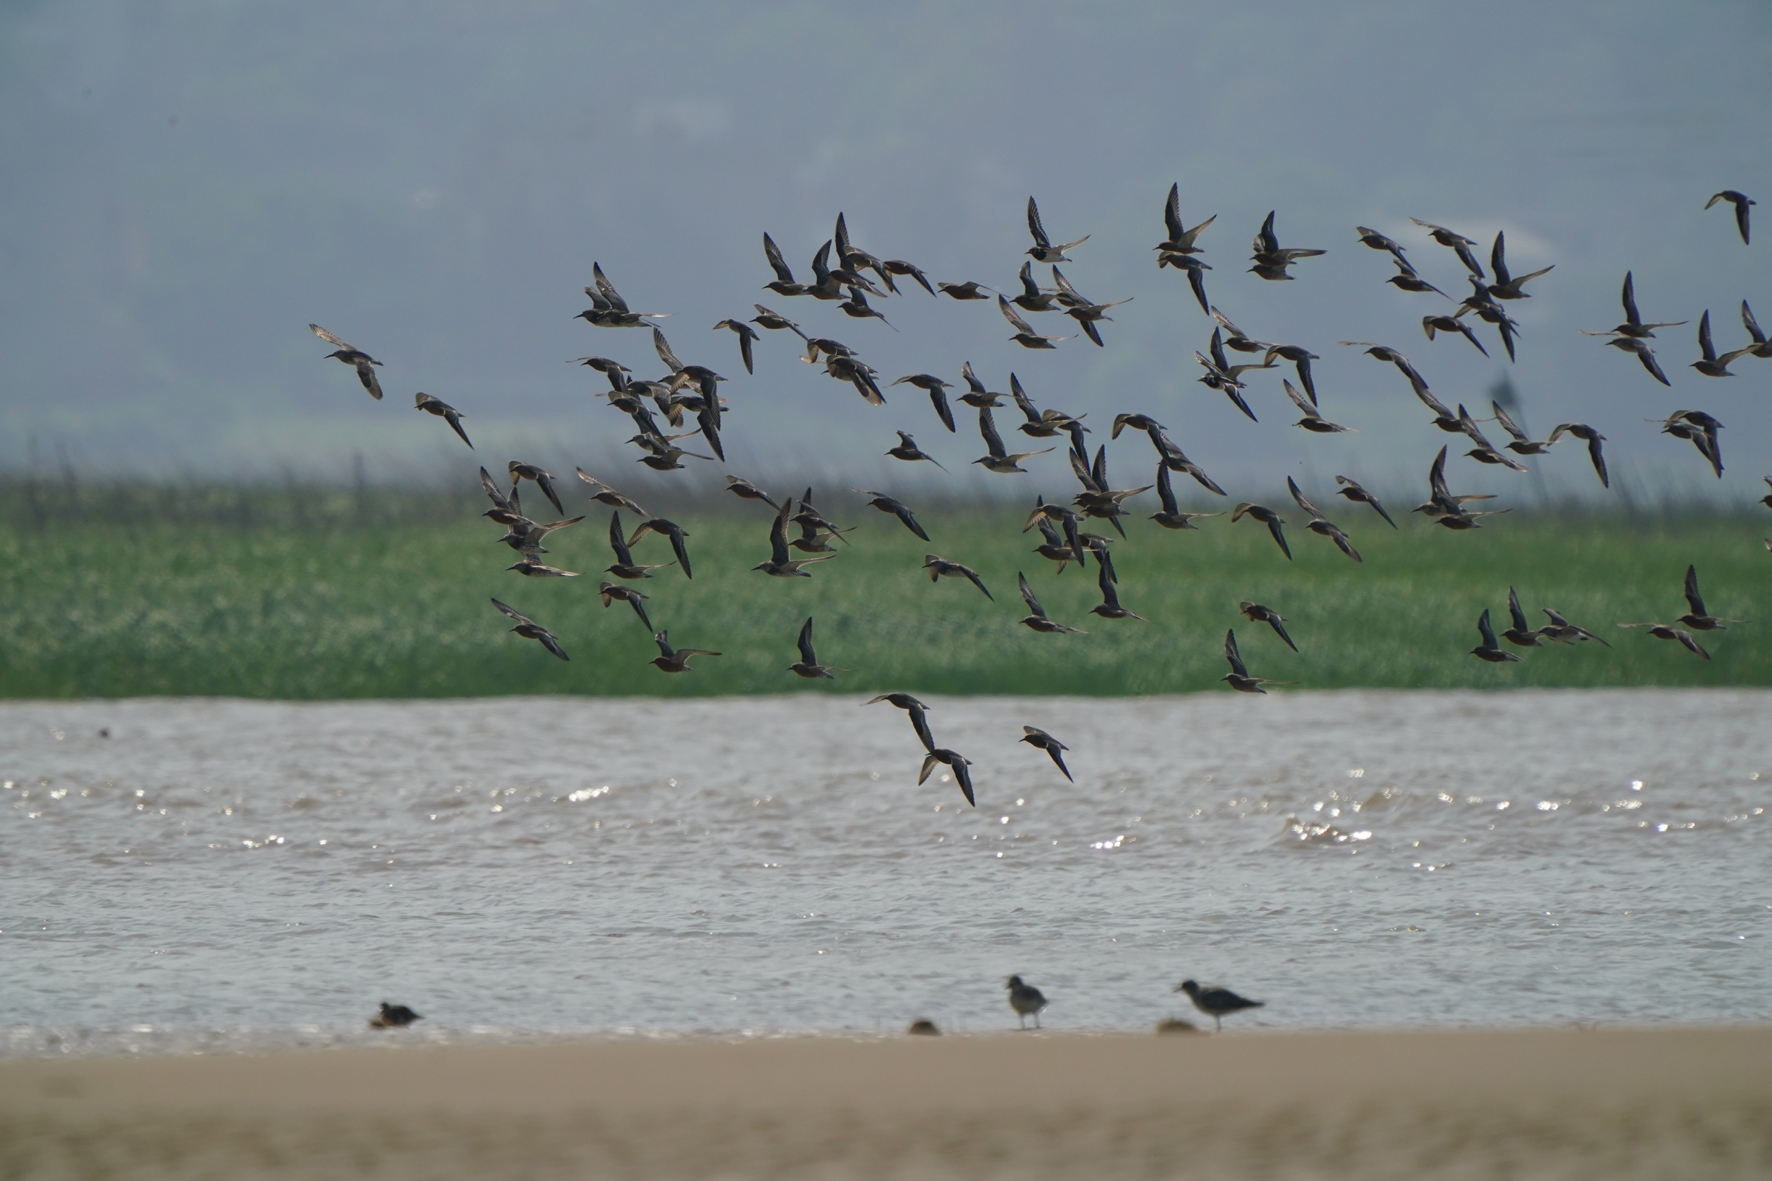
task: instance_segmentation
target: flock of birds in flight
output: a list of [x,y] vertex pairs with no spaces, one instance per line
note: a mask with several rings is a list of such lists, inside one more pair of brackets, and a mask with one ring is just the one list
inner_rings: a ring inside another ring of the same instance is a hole
[[[1227,495],[1147,414],[1122,412],[1112,421],[1112,439],[1129,429],[1146,434],[1158,460],[1153,485],[1114,488],[1103,445],[1090,457],[1081,416],[1036,406],[1014,373],[1007,394],[990,391],[967,361],[957,384],[925,372],[894,379],[926,392],[942,428],[958,433],[948,391],[976,412],[985,454],[972,462],[995,474],[1023,473],[1022,461],[1052,451],[1067,439],[1069,466],[1082,488],[1068,505],[1038,499],[1022,532],[1038,529],[1043,541],[1034,551],[1060,568],[1095,561],[1102,600],[1091,612],[1104,620],[1144,619],[1119,601],[1110,537],[1084,530],[1088,520],[1104,520],[1122,535],[1128,500],[1154,488],[1162,506],[1150,519],[1165,529],[1194,529],[1193,520],[1223,514],[1182,511],[1172,488],[1172,474],[1186,475],[1215,496]],[[1091,301],[1058,269],[1090,236],[1054,244],[1030,196],[1026,220],[1033,242],[1019,271],[1020,294],[1008,296],[976,282],[937,283],[911,261],[879,258],[851,242],[843,215],[811,261],[811,282],[798,281],[769,233],[762,237],[773,295],[831,303],[852,320],[886,319],[868,300],[902,294],[900,280],[958,301],[995,299],[1016,344],[1045,351],[1074,336],[1037,333],[1026,317],[1059,311],[1099,347],[1109,311],[1128,301]],[[649,328],[664,373],[654,381],[635,377],[628,365],[601,355],[577,359],[608,378],[607,401],[633,421],[640,463],[658,472],[681,470],[684,458],[724,462],[722,376],[707,366],[683,363],[656,324],[670,313],[634,311],[595,262],[589,308],[577,315],[599,328]],[[1176,185],[1163,205],[1165,239],[1155,246],[1158,267],[1184,272],[1199,307],[1216,323],[1205,352],[1195,352],[1203,383],[1255,420],[1242,394],[1245,374],[1290,364],[1299,382],[1281,381],[1307,432],[1330,434],[1349,430],[1320,414],[1308,348],[1252,338],[1209,302],[1201,237],[1217,218],[1186,226]],[[615,559],[598,591],[604,606],[628,603],[659,648],[651,662],[664,673],[690,672],[693,657],[719,657],[719,651],[675,646],[647,612],[648,596],[632,585],[673,564],[692,577],[687,531],[580,468],[576,472],[592,499],[610,508],[609,543]],[[1398,370],[1439,428],[1472,444],[1465,454],[1480,463],[1527,471],[1517,458],[1540,455],[1566,435],[1584,441],[1597,479],[1609,488],[1602,434],[1588,423],[1560,423],[1542,440],[1531,440],[1497,400],[1484,420],[1441,402],[1409,359],[1393,347],[1366,341],[1341,341]],[[1511,360],[1520,332],[1505,308],[1553,266],[1516,276],[1507,268],[1505,234],[1495,235],[1487,273],[1474,252],[1479,243],[1447,227],[1410,219],[1463,264],[1471,291],[1452,312],[1422,316],[1426,337],[1457,336],[1489,355],[1476,324],[1491,325]],[[536,464],[510,461],[508,489],[482,466],[478,475],[492,506],[486,513],[520,560],[508,568],[527,577],[578,577],[544,561],[546,537],[585,519],[567,516],[554,475]],[[814,505],[812,491],[777,497],[738,476],[727,475],[727,491],[773,509],[768,558],[752,568],[774,578],[808,578],[848,534]],[[735,335],[748,374],[763,333],[791,332],[804,346],[804,358],[875,406],[885,403],[879,375],[848,344],[815,334],[763,304],[755,316],[714,325]],[[1683,322],[1646,322],[1639,313],[1632,274],[1622,282],[1623,323],[1591,334],[1636,357],[1656,380],[1670,385],[1648,341]],[[1446,481],[1447,445],[1430,464],[1428,501],[1413,509],[1451,531],[1471,530],[1498,511],[1466,507],[1493,496],[1454,494]],[[873,698],[906,711],[924,750],[919,785],[943,764],[975,807],[969,760],[936,742],[922,701],[896,691]],[[1690,611],[1673,622],[1630,623],[1708,660],[1709,654],[1693,635],[1740,621],[1708,613],[1691,567],[1683,587]],[[1548,625],[1533,628],[1510,587],[1510,625],[1499,637],[1522,649],[1605,640],[1547,607]],[[1744,300],[1740,312],[1749,343],[1719,354],[1713,347],[1708,309],[1699,321],[1697,372],[1721,378],[1740,357],[1772,359],[1772,346]],[[1271,211],[1254,239],[1251,272],[1266,281],[1291,281],[1291,267],[1325,250],[1281,246]],[[1681,409],[1661,421],[1662,432],[1690,442],[1720,478],[1722,422],[1702,410]],[[1374,229],[1356,226],[1359,242],[1389,256],[1399,272],[1384,281],[1406,292],[1451,298],[1420,275],[1401,243]],[[1327,539],[1356,564],[1364,560],[1347,535],[1288,477],[1290,497],[1307,519],[1303,528]],[[316,324],[311,326],[377,401],[382,397],[378,360]],[[1256,694],[1279,682],[1249,674],[1232,628],[1222,643],[1230,688]],[[818,660],[810,616],[799,629],[793,675],[832,680],[837,669]],[[570,658],[549,628],[494,597],[516,634],[537,641],[561,661]],[[1229,514],[1263,524],[1287,561],[1292,557],[1281,514],[1262,503],[1241,502]],[[1029,613],[1019,621],[1040,634],[1081,632],[1048,616],[1024,572],[1017,587]],[[1045,448],[1011,453],[993,417],[1007,397],[1023,418],[1016,430]],[[976,570],[931,552],[922,566],[931,579],[962,578],[995,601]],[[1481,642],[1470,654],[1493,664],[1521,659],[1498,641],[1486,608],[1477,622]],[[910,507],[884,493],[856,490],[922,540],[929,538]],[[1297,651],[1282,616],[1266,605],[1244,600],[1239,612]],[[1397,525],[1376,495],[1339,474],[1336,494]],[[1026,726],[1021,741],[1046,752],[1068,781],[1064,744],[1044,730]],[[415,408],[441,418],[472,449],[458,409],[420,392]],[[1741,241],[1750,243],[1749,197],[1726,189],[1705,205],[1732,204]],[[544,523],[527,516],[519,494],[528,480],[561,517]],[[648,535],[666,539],[674,556],[666,562],[639,563],[632,550]],[[937,462],[899,430],[899,442],[885,454],[907,462]],[[1482,432],[1481,422],[1494,421],[1510,438],[1499,450]],[[1036,281],[1034,264],[1050,267],[1051,287]],[[697,435],[710,456],[678,444]]]

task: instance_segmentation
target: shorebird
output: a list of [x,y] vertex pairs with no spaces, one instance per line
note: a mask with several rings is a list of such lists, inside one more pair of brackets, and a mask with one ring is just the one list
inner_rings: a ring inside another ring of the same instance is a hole
[[1167,464],[1160,463],[1157,471],[1156,486],[1162,507],[1160,512],[1154,514],[1149,518],[1165,528],[1173,530],[1198,528],[1191,523],[1194,519],[1222,515],[1221,513],[1194,513],[1181,511],[1173,490]]
[[1027,208],[1027,224],[1035,245],[1026,252],[1034,261],[1046,264],[1071,261],[1064,252],[1087,241],[1089,236],[1054,247],[1042,225],[1035,198],[1030,195]]
[[1366,346],[1363,352],[1381,361],[1393,364],[1405,377],[1418,397],[1428,392],[1429,387],[1426,381],[1403,354],[1390,347],[1365,341],[1342,340],[1336,343],[1343,346]]
[[1720,201],[1728,201],[1734,208],[1737,229],[1744,244],[1750,244],[1750,217],[1749,210],[1756,202],[1739,191],[1731,190],[1724,190],[1715,194],[1707,201],[1705,209],[1709,209]]
[[1594,640],[1609,648],[1610,644],[1595,633],[1573,624],[1557,611],[1550,608],[1540,608],[1551,622],[1538,630],[1542,637],[1559,643],[1570,644],[1585,640]]
[[415,408],[445,419],[456,434],[472,449],[472,445],[460,423],[462,415],[452,407],[430,395],[420,392],[415,395]]
[[763,244],[767,261],[778,278],[765,285],[765,289],[771,290],[785,297],[790,297],[808,294],[808,288],[803,284],[796,282],[779,249],[766,231],[763,236]]
[[988,454],[971,462],[984,466],[986,470],[1002,474],[1025,473],[1026,469],[1019,466],[1020,461],[1036,455],[1048,453],[1056,448],[1050,448],[1024,453],[1008,453],[995,425],[989,406],[981,406],[979,410],[979,427],[981,436],[987,447]]
[[1701,351],[1701,359],[1690,365],[1702,374],[1711,377],[1722,377],[1735,376],[1728,371],[1728,365],[1741,356],[1752,353],[1760,342],[1754,342],[1743,348],[1732,350],[1720,355],[1714,350],[1710,330],[1709,313],[1707,308],[1702,316],[1698,330],[1698,341]]
[[1163,252],[1158,255],[1158,267],[1170,266],[1187,272],[1189,284],[1203,313],[1210,314],[1210,302],[1204,287],[1203,272],[1212,268],[1193,255],[1169,252]]
[[977,377],[969,361],[963,363],[961,376],[967,385],[967,393],[960,395],[960,401],[976,409],[993,408],[1000,407],[1004,394],[988,391],[982,382]]
[[1396,525],[1376,497],[1363,488],[1358,482],[1341,475],[1335,475],[1335,481],[1343,486],[1335,493],[1356,503],[1365,503],[1370,506],[1396,530]]
[[1195,464],[1160,430],[1148,430],[1147,434],[1157,450],[1163,464],[1167,469],[1188,474],[1209,491],[1221,496],[1228,495],[1204,471]]
[[1747,622],[1740,619],[1713,616],[1708,613],[1699,590],[1695,565],[1689,565],[1684,582],[1684,593],[1689,609],[1688,613],[1679,617],[1679,621],[1695,631],[1722,630],[1725,624]]
[[675,523],[663,518],[652,518],[642,522],[627,539],[627,545],[631,547],[648,534],[655,533],[668,537],[678,564],[688,578],[692,577],[686,545],[687,532]]
[[1075,515],[1071,514],[1065,521],[1066,530],[1070,537],[1069,541],[1062,539],[1050,520],[1043,516],[1037,516],[1034,522],[1040,530],[1043,542],[1032,551],[1043,557],[1058,563],[1058,573],[1062,573],[1069,563],[1076,562],[1081,566],[1085,564],[1085,551],[1078,538]]
[[1146,618],[1122,606],[1117,598],[1116,578],[1112,563],[1105,548],[1098,555],[1098,585],[1104,601],[1091,608],[1091,613],[1106,619],[1131,619],[1148,622]]
[[581,576],[577,572],[573,572],[545,564],[535,556],[542,551],[538,549],[524,552],[519,562],[506,568],[528,577],[562,577],[569,578]]
[[1647,628],[1650,635],[1659,639],[1677,641],[1689,651],[1708,661],[1712,657],[1697,641],[1691,634],[1683,629],[1657,622],[1642,622],[1644,623],[1617,624],[1621,628]]
[[1221,1032],[1221,1020],[1223,1016],[1252,1008],[1263,1007],[1265,1002],[1250,1000],[1222,987],[1203,987],[1190,978],[1177,985],[1175,991],[1186,993],[1199,1011],[1214,1018],[1216,1032]]
[[1501,633],[1503,638],[1518,646],[1525,647],[1540,647],[1539,639],[1543,632],[1531,628],[1520,605],[1515,589],[1510,585],[1508,599],[1508,605],[1511,625]]
[[1287,395],[1303,416],[1295,425],[1313,433],[1359,433],[1353,428],[1348,428],[1328,421],[1321,416],[1314,404],[1306,400],[1291,384],[1289,380],[1283,379],[1283,386]]
[[512,479],[513,486],[525,478],[534,481],[549,501],[561,514],[565,511],[552,483],[551,474],[535,465],[512,460],[508,463],[507,470]]
[[1741,317],[1744,328],[1749,333],[1751,344],[1748,354],[1761,359],[1772,359],[1772,342],[1761,329],[1756,320],[1746,299],[1741,302]]
[[926,542],[930,540],[924,530],[914,517],[910,509],[898,500],[884,494],[867,490],[853,489],[863,495],[870,497],[867,503],[880,511],[893,514],[915,535]]
[[652,565],[642,565],[634,563],[629,545],[624,538],[619,519],[619,510],[612,512],[609,536],[609,542],[616,559],[615,563],[606,568],[606,572],[624,580],[634,580],[652,577],[651,570],[664,568],[672,563]]
[[1653,338],[1655,328],[1682,326],[1687,321],[1648,323],[1643,322],[1639,313],[1634,294],[1634,281],[1632,272],[1627,271],[1621,291],[1621,301],[1626,320],[1610,330],[1602,331],[1579,330],[1583,335],[1637,338]]
[[826,666],[818,662],[812,641],[813,619],[809,615],[796,638],[801,660],[789,666],[788,670],[798,676],[808,679],[834,679],[835,666]]
[[1017,331],[1010,339],[1026,348],[1035,349],[1052,349],[1060,341],[1072,339],[1072,336],[1045,336],[1035,333],[1031,327],[1000,294],[998,300],[1000,312]]
[[1065,314],[1078,322],[1092,342],[1100,347],[1104,345],[1096,326],[1098,322],[1113,319],[1105,314],[1107,310],[1131,302],[1133,297],[1107,303],[1097,303],[1082,296],[1054,265],[1052,269],[1055,282],[1059,288],[1058,301],[1066,307]]
[[1434,340],[1437,332],[1460,334],[1477,348],[1483,355],[1488,356],[1487,351],[1470,327],[1461,320],[1444,314],[1423,315],[1421,322],[1425,333],[1430,341]]
[[674,649],[668,642],[668,631],[662,630],[654,634],[654,639],[660,650],[660,656],[649,661],[665,673],[678,673],[693,671],[688,662],[691,657],[698,655],[713,657],[723,655],[716,651],[696,649]]
[[775,331],[790,330],[805,340],[806,336],[798,324],[760,304],[753,304],[753,307],[759,314],[750,320],[765,330]]
[[1257,265],[1248,269],[1264,280],[1291,280],[1288,267],[1299,258],[1324,255],[1326,251],[1319,249],[1280,248],[1274,228],[1275,211],[1270,211],[1254,241],[1252,259]]
[[762,502],[779,511],[781,506],[765,492],[750,481],[735,476],[727,475],[728,485],[726,490],[742,499],[754,500]]
[[1344,532],[1326,518],[1321,512],[1300,490],[1290,475],[1287,481],[1291,495],[1301,510],[1309,514],[1311,519],[1306,523],[1305,528],[1334,542],[1341,551],[1357,563],[1363,563],[1362,557],[1354,548]]
[[1018,574],[1020,592],[1031,613],[1019,621],[1034,631],[1050,634],[1067,633],[1088,634],[1082,630],[1058,623],[1047,616],[1025,578],[1025,574]]
[[738,336],[742,360],[748,374],[754,374],[753,355],[753,342],[759,339],[759,334],[744,321],[728,318],[713,325],[714,330],[728,328]]
[[938,764],[948,766],[969,805],[977,807],[969,770],[969,761],[954,751],[944,748],[928,747],[921,766],[918,785],[924,783]]
[[1476,242],[1449,229],[1411,217],[1413,223],[1428,230],[1430,236],[1435,242],[1454,250],[1472,276],[1481,280],[1486,276],[1471,249]]
[[963,283],[937,283],[938,291],[956,300],[982,300],[990,298],[985,292],[995,293],[993,289],[984,286],[974,281],[968,281]]
[[1471,512],[1464,509],[1464,504],[1474,501],[1494,498],[1493,494],[1472,494],[1455,496],[1449,493],[1444,477],[1444,470],[1448,448],[1443,446],[1430,468],[1430,500],[1412,510],[1428,516],[1443,526],[1456,531],[1479,528],[1476,518],[1512,511],[1508,509],[1479,512]]
[[1723,467],[1720,456],[1720,431],[1724,425],[1704,411],[1679,410],[1664,420],[1649,420],[1662,422],[1662,432],[1691,442],[1710,464],[1716,476],[1720,479]]
[[[1237,326],[1214,305],[1209,311],[1223,333],[1222,347],[1244,353],[1263,353],[1275,347],[1251,337]],[[1222,352],[1215,352],[1214,357],[1222,357]]]
[[570,659],[560,646],[557,640],[548,630],[496,598],[490,600],[496,608],[517,624],[510,630],[523,637],[537,640],[550,652],[564,662]]
[[1485,608],[1480,617],[1477,625],[1481,636],[1481,642],[1479,646],[1470,650],[1470,654],[1477,656],[1481,660],[1492,663],[1518,662],[1520,657],[1501,648],[1490,623],[1489,609]]
[[1413,267],[1408,263],[1402,246],[1394,240],[1378,231],[1364,226],[1355,226],[1359,242],[1375,250],[1389,252],[1400,266],[1413,273]]
[[1024,737],[1019,741],[1045,751],[1068,781],[1075,782],[1063,760],[1062,753],[1069,748],[1045,731],[1038,728],[1024,725]]
[[1505,466],[1513,470],[1524,472],[1528,469],[1498,452],[1482,433],[1464,406],[1460,404],[1458,408],[1458,419],[1463,432],[1477,446],[1465,454],[1483,463]]
[[1310,362],[1321,358],[1301,346],[1286,344],[1273,344],[1266,347],[1263,361],[1270,364],[1276,356],[1293,362],[1305,393],[1314,408],[1317,404],[1317,399]]
[[1200,234],[1217,219],[1215,214],[1191,229],[1186,228],[1180,209],[1179,184],[1174,182],[1164,204],[1163,214],[1166,233],[1166,239],[1153,248],[1163,254],[1172,255],[1187,255],[1200,252],[1196,243]]
[[649,634],[655,631],[643,604],[650,597],[635,589],[615,583],[604,581],[599,583],[599,596],[604,607],[608,607],[616,600],[627,602],[638,616]]
[[1028,1015],[1033,1015],[1036,1022],[1036,1029],[1040,1028],[1039,1013],[1048,1003],[1043,994],[1036,988],[1025,983],[1019,975],[1012,975],[1006,982],[1009,1004],[1020,1020],[1020,1027],[1025,1030],[1025,1020]]
[[1027,312],[1038,313],[1055,310],[1059,303],[1060,292],[1055,288],[1043,288],[1038,285],[1033,276],[1031,262],[1024,262],[1018,274],[1018,279],[1022,287],[1022,293],[1010,298],[1009,302]]
[[1283,534],[1282,527],[1285,522],[1279,515],[1269,508],[1248,502],[1237,504],[1232,513],[1233,524],[1246,515],[1265,524],[1274,540],[1288,560],[1293,560]]
[[1224,643],[1224,655],[1232,670],[1222,678],[1235,690],[1240,692],[1265,694],[1266,690],[1261,687],[1266,684],[1291,685],[1297,682],[1287,682],[1250,676],[1240,654],[1233,630],[1228,628]]
[[936,295],[935,289],[925,272],[919,267],[905,260],[897,259],[886,259],[881,264],[889,288],[896,294],[898,290],[893,283],[892,276],[908,276],[914,278],[932,297]]
[[326,355],[353,367],[364,389],[376,400],[382,400],[383,394],[374,367],[383,364],[316,324],[310,323],[309,327],[316,336],[335,346],[337,351]]
[[1505,247],[1504,232],[1498,231],[1491,251],[1491,266],[1495,281],[1488,289],[1488,295],[1494,299],[1509,300],[1531,298],[1523,289],[1524,284],[1554,269],[1554,264],[1522,276],[1514,277],[1510,276],[1505,260]]
[[968,567],[933,554],[925,554],[926,559],[923,568],[929,571],[929,575],[932,582],[944,576],[966,578],[990,599],[994,602],[994,597],[983,584],[977,573]]
[[1608,341],[1607,345],[1635,355],[1650,374],[1665,386],[1672,386],[1656,360],[1654,352],[1646,342],[1640,338],[1628,336],[1618,336]]
[[1550,441],[1532,441],[1526,433],[1522,431],[1498,401],[1492,400],[1492,408],[1494,419],[1511,437],[1511,441],[1505,445],[1506,449],[1521,455],[1534,455],[1543,454]]
[[927,722],[926,714],[928,707],[913,696],[902,692],[890,692],[877,696],[862,704],[871,705],[884,701],[907,712],[914,730],[927,751],[936,749],[935,743]]
[[921,461],[929,461],[945,472],[945,467],[918,447],[913,437],[908,433],[898,429],[899,444],[883,454],[906,462]]
[[666,318],[672,313],[633,312],[601,270],[600,265],[593,262],[594,289],[589,286],[583,290],[592,301],[593,307],[572,318],[583,318],[594,326],[616,328],[644,327],[647,321]]
[[370,1019],[369,1024],[371,1028],[386,1028],[403,1027],[421,1019],[422,1016],[403,1004],[398,1006],[382,1000],[378,1015]]
[[1447,299],[1451,298],[1439,288],[1421,278],[1412,266],[1402,259],[1396,259],[1399,273],[1388,278],[1384,281],[1406,292],[1417,293],[1433,292]]
[[1284,626],[1285,618],[1269,607],[1250,601],[1241,601],[1238,606],[1241,613],[1252,622],[1269,624],[1273,630],[1294,652],[1298,651],[1296,644],[1292,641]]
[[908,383],[925,390],[929,393],[932,404],[943,424],[952,433],[956,431],[955,422],[944,392],[951,384],[938,377],[926,373],[903,376],[891,383],[893,386]]

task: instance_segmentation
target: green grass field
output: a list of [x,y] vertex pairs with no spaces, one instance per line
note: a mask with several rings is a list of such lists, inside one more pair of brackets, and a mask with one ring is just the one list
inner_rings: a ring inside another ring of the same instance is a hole
[[[689,529],[694,580],[672,567],[643,583],[653,620],[680,646],[721,650],[685,675],[664,675],[648,664],[657,649],[627,605],[601,606],[594,591],[608,553],[606,508],[550,539],[553,564],[585,572],[580,579],[525,579],[503,569],[515,559],[472,501],[417,492],[218,492],[113,488],[77,513],[16,486],[0,494],[0,695],[15,698],[214,694],[294,699],[566,693],[626,695],[769,693],[814,687],[788,673],[800,621],[815,616],[819,658],[846,671],[820,688],[971,694],[1148,694],[1221,688],[1223,632],[1235,626],[1251,672],[1312,688],[1711,685],[1772,685],[1772,620],[1766,619],[1772,517],[1507,514],[1459,535],[1403,513],[1396,532],[1361,505],[1331,509],[1366,558],[1357,566],[1286,513],[1295,561],[1286,562],[1259,523],[1206,519],[1197,532],[1167,532],[1137,514],[1114,549],[1123,604],[1152,620],[1109,622],[1087,614],[1098,600],[1094,572],[1063,571],[1030,552],[1039,535],[1020,533],[1020,509],[927,510],[928,545],[849,494],[820,497],[820,507],[840,523],[860,525],[850,546],[807,579],[775,580],[750,569],[768,556],[769,509],[735,500],[711,511],[670,513]],[[1515,586],[1536,627],[1549,605],[1613,642],[1525,651],[1522,663],[1495,667],[1468,656],[1483,607],[1505,628],[1507,587]],[[1751,622],[1701,636],[1712,662],[1615,622],[1672,619],[1685,611],[1680,585],[1688,562],[1697,564],[1711,612]],[[510,632],[489,597],[500,597],[552,629],[573,659],[565,664]],[[1025,569],[1050,615],[1090,634],[1043,636],[1022,627],[1016,572]],[[976,567],[997,598],[993,604],[962,580],[932,584],[920,569],[926,550]],[[1237,613],[1239,599],[1261,601],[1285,615],[1301,655]],[[668,542],[653,536],[637,546],[638,561],[668,561]]]

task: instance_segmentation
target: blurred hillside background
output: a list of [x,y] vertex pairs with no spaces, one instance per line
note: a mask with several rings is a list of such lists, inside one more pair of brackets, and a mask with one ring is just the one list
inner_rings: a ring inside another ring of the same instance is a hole
[[[601,404],[602,377],[568,362],[598,352],[654,375],[648,334],[594,329],[574,318],[596,259],[636,308],[677,313],[663,325],[680,355],[726,374],[730,471],[821,471],[968,496],[985,489],[1032,498],[1033,482],[965,468],[979,450],[969,419],[950,437],[908,386],[875,411],[769,335],[748,378],[729,334],[708,329],[759,300],[855,347],[886,378],[924,370],[954,378],[969,358],[997,389],[1015,368],[1037,401],[1103,422],[1120,409],[1150,412],[1236,497],[1339,471],[1415,494],[1441,442],[1397,374],[1335,340],[1381,340],[1409,352],[1445,401],[1484,406],[1497,379],[1511,379],[1529,431],[1584,420],[1606,432],[1621,496],[1747,505],[1772,458],[1772,364],[1744,357],[1730,381],[1695,374],[1695,321],[1710,308],[1720,349],[1739,345],[1742,298],[1772,324],[1771,6],[1746,0],[1679,4],[1133,3],[684,4],[200,2],[76,5],[13,1],[0,11],[0,467],[11,474],[194,480],[471,481],[474,457],[635,472],[627,419]],[[931,299],[918,289],[878,304],[899,330],[762,292],[766,229],[800,274],[842,209],[858,246],[920,263],[935,278],[1013,290],[1032,192],[1057,240],[1092,234],[1065,273],[1096,300],[1124,299],[1098,350],[1081,337],[1037,356],[1015,347],[993,305]],[[1196,382],[1192,354],[1211,334],[1181,275],[1154,267],[1164,193],[1177,180],[1189,224],[1217,214],[1204,238],[1211,299],[1254,336],[1312,347],[1325,414],[1362,432],[1323,440],[1294,429],[1275,375],[1251,381],[1259,427]],[[1356,223],[1402,239],[1423,275],[1457,297],[1466,293],[1455,258],[1407,222],[1413,214],[1488,241],[1505,228],[1514,272],[1557,264],[1514,309],[1523,326],[1518,364],[1421,335],[1419,316],[1440,302],[1387,287],[1388,258],[1356,243]],[[1578,444],[1564,444],[1528,479],[1457,460],[1457,490],[1505,489],[1516,502],[1602,496]],[[1627,268],[1648,318],[1692,320],[1656,340],[1672,390],[1576,328],[1610,328]],[[1725,480],[1645,419],[1695,406],[1725,422]],[[1280,284],[1245,274],[1248,241],[1271,208],[1284,244],[1328,248]],[[374,404],[305,327],[315,320],[382,359],[388,400]],[[1727,209],[1701,209],[1724,187],[1760,195],[1760,239],[1744,248]],[[479,457],[410,405],[418,389],[463,409]],[[913,430],[955,477],[879,458],[897,426]],[[1057,451],[1041,480],[1053,496],[1069,481]]]

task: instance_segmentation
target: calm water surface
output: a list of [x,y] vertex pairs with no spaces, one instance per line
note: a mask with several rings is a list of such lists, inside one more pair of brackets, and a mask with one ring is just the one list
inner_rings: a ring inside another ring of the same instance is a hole
[[[1044,1025],[1055,1030],[1143,1029],[1186,1008],[1172,986],[1189,975],[1269,1002],[1232,1020],[1239,1029],[1768,1020],[1772,1005],[1772,693],[1760,691],[1351,692],[1132,699],[930,699],[937,740],[973,759],[980,806],[967,808],[950,778],[916,785],[921,750],[903,712],[830,696],[639,702],[559,699],[323,704],[183,700],[0,704],[0,1051],[18,1054],[255,1048],[371,1039],[898,1030],[917,1015],[963,1031],[1013,1027],[1001,980],[1019,972],[1051,998]],[[401,1035],[372,1034],[363,1023],[383,997],[413,1005],[427,1020]],[[1068,742],[1074,786],[1019,738],[1025,722]]]

